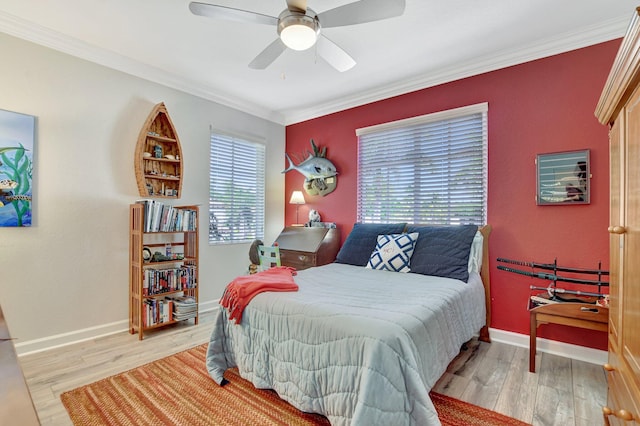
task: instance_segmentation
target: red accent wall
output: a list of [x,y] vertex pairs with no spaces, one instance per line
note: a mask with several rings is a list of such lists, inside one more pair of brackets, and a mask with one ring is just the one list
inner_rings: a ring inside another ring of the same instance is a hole
[[[594,110],[620,43],[615,40],[585,48],[467,78],[380,101],[288,126],[286,130],[286,153],[299,154],[311,149],[310,138],[318,145],[327,147],[327,158],[335,164],[339,173],[337,189],[325,197],[305,195],[308,204],[300,207],[300,222],[306,219],[309,209],[319,210],[323,220],[336,222],[342,230],[343,242],[356,220],[357,147],[356,129],[377,124],[488,101],[489,160],[488,222],[494,228],[490,240],[492,311],[492,327],[528,335],[529,317],[526,307],[530,285],[547,286],[547,282],[496,269],[498,257],[539,262],[553,262],[555,257],[561,265],[589,268],[596,268],[601,261],[604,269],[609,267],[608,228],[609,173],[608,130],[594,117]],[[591,205],[537,206],[535,202],[536,184],[536,154],[591,149]],[[607,346],[606,333],[554,325],[542,325],[538,331],[540,337],[605,350]],[[286,173],[285,190],[285,224],[295,223],[295,206],[287,204],[292,191],[302,189],[304,177],[296,171]]]

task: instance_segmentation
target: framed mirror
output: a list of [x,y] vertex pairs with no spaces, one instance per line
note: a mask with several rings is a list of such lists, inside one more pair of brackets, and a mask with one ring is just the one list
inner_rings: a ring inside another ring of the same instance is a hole
[[537,190],[536,201],[537,205],[565,205],[590,204],[590,150],[584,150],[576,151],[542,154],[538,154],[536,159],[537,171]]

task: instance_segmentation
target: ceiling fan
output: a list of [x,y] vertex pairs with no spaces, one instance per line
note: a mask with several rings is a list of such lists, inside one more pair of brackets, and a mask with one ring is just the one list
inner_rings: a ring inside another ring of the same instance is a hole
[[276,26],[279,37],[269,45],[249,63],[249,67],[255,69],[264,69],[277,59],[288,47],[294,50],[307,50],[317,43],[317,51],[320,56],[340,72],[347,71],[355,65],[355,60],[345,51],[322,34],[320,29],[358,24],[386,19],[402,15],[405,8],[405,0],[362,0],[340,6],[318,14],[307,6],[307,0],[286,0],[287,8],[276,17],[230,7],[198,2],[191,2],[189,7],[192,13],[196,15],[247,23],[252,23]]

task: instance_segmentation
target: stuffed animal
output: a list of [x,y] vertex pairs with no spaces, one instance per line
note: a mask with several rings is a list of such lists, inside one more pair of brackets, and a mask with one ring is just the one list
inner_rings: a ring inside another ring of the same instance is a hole
[[322,221],[321,220],[321,217],[319,213],[316,210],[312,209],[311,209],[309,213],[309,223],[318,222]]

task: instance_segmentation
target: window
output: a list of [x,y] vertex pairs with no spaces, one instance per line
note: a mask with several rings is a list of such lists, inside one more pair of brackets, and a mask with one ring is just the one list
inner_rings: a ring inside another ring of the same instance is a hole
[[358,179],[357,212],[358,222],[371,223],[403,222],[440,225],[469,224],[486,224],[487,198],[487,103],[470,106],[374,126],[357,130],[358,142]]
[[209,244],[242,243],[264,238],[265,204],[265,145],[251,142],[226,135],[212,132],[210,148],[210,185],[209,208]]

